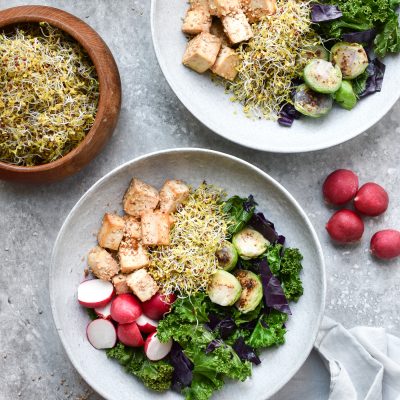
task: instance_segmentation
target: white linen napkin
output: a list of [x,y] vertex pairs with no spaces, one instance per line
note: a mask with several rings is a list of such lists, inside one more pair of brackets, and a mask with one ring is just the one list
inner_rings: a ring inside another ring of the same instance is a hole
[[400,339],[386,332],[384,328],[358,327],[348,330],[338,323],[325,316],[322,323],[315,345],[315,349],[304,365],[291,381],[272,399],[277,400],[374,400],[400,400]]

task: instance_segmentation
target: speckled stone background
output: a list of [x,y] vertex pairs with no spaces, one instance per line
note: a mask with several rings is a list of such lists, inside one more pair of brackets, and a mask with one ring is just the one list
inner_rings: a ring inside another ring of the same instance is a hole
[[[400,103],[377,125],[353,141],[331,149],[314,153],[294,155],[273,155],[242,148],[216,136],[190,115],[173,94],[163,77],[152,49],[149,20],[150,0],[54,0],[42,1],[0,0],[0,8],[26,4],[44,4],[62,8],[80,17],[97,30],[112,50],[120,70],[123,88],[123,103],[121,117],[115,134],[101,155],[81,173],[60,183],[49,186],[29,186],[0,182],[0,399],[101,399],[82,380],[71,365],[63,350],[52,321],[48,292],[48,270],[51,250],[58,231],[64,219],[77,200],[96,180],[121,163],[148,152],[173,147],[198,147],[211,148],[238,156],[260,167],[283,184],[297,199],[304,208],[314,224],[325,251],[328,285],[326,314],[349,327],[361,324],[386,327],[391,333],[400,335],[400,260],[384,264],[372,259],[368,252],[369,239],[376,230],[387,228],[400,228],[400,168],[399,163]],[[390,194],[391,202],[389,210],[383,217],[366,220],[366,231],[362,243],[349,247],[336,247],[331,244],[323,228],[332,211],[323,204],[320,193],[321,182],[330,171],[340,167],[352,168],[358,172],[362,182],[375,181],[384,185]],[[289,396],[285,389],[275,398],[286,400]],[[312,374],[316,364],[308,363],[305,368]],[[316,393],[316,399],[326,398],[326,393]]]

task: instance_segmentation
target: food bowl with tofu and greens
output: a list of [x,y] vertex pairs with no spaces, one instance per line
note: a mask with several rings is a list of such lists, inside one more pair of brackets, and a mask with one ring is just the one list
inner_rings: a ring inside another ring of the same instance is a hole
[[[311,256],[306,232],[293,235],[290,229],[287,234],[282,219],[295,218],[296,211],[291,209],[273,224],[270,220],[288,208],[288,198],[273,211],[276,201],[272,190],[260,191],[258,170],[250,168],[253,184],[228,186],[230,181],[228,168],[234,169],[233,175],[241,174],[249,166],[229,157],[206,151],[187,151],[182,162],[189,162],[192,170],[205,163],[205,155],[210,156],[208,169],[221,168],[214,182],[213,173],[190,179],[188,172],[176,167],[176,163],[183,165],[176,155],[167,161],[160,159],[153,165],[163,165],[164,172],[151,176],[139,168],[130,169],[134,174],[123,190],[116,191],[103,216],[90,226],[97,231],[96,238],[86,249],[80,276],[84,276],[83,281],[76,280],[72,296],[86,326],[81,328],[80,336],[88,354],[99,353],[99,362],[106,368],[118,369],[134,376],[123,375],[119,378],[143,386],[147,399],[163,391],[174,398],[207,399],[235,391],[245,394],[259,374],[258,370],[280,361],[285,365],[283,353],[292,349],[294,359],[283,375],[288,379],[295,365],[300,341],[309,352],[316,331],[315,318],[319,319],[320,304],[309,305],[309,298],[319,297],[324,290],[324,282],[309,284],[322,277],[313,264],[321,268],[319,256]],[[295,325],[307,323],[313,334],[306,339],[296,332]],[[310,306],[316,313],[301,321]],[[272,391],[276,387],[273,376],[270,381]],[[254,195],[243,191],[255,188]],[[95,202],[106,201],[101,195]],[[299,234],[304,236],[296,246]]]
[[[324,148],[354,136],[372,125],[393,105],[400,95],[400,80],[395,72],[400,64],[397,54],[400,50],[400,28],[398,20],[398,2],[387,0],[332,0],[317,2],[297,0],[192,0],[188,2],[173,0],[168,8],[161,0],[153,0],[153,39],[157,55],[166,78],[183,103],[204,123],[218,133],[235,141],[257,149],[285,152],[303,151]],[[182,21],[178,18],[168,23],[164,14],[172,11],[181,13]],[[371,96],[383,89],[386,82],[396,92]],[[175,55],[179,49],[183,59],[169,60],[165,59],[167,53]],[[279,127],[293,127],[293,133]],[[168,40],[161,37],[161,28]],[[364,120],[361,128],[359,120]]]

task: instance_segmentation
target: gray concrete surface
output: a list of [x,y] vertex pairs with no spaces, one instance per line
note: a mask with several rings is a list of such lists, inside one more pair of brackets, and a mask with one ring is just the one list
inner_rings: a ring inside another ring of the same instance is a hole
[[[203,126],[181,105],[166,83],[158,66],[152,47],[149,20],[150,1],[120,0],[32,0],[0,0],[0,8],[30,3],[51,5],[62,8],[82,18],[98,31],[113,51],[121,73],[124,94],[121,118],[115,134],[102,154],[89,166],[76,176],[50,186],[29,186],[0,182],[0,399],[100,399],[82,380],[71,365],[63,350],[53,325],[48,294],[48,269],[52,245],[64,219],[77,200],[100,177],[123,162],[150,151],[182,146],[211,148],[239,156],[260,167],[282,183],[298,200],[310,217],[320,237],[326,256],[328,287],[326,314],[338,320],[348,327],[361,324],[386,327],[392,333],[400,335],[400,260],[381,264],[371,258],[367,250],[370,237],[375,230],[389,227],[400,228],[400,169],[399,165],[400,103],[377,125],[353,141],[331,149],[315,153],[294,155],[273,155],[245,149],[218,137]],[[348,167],[358,171],[362,182],[373,180],[382,183],[390,193],[391,203],[389,211],[381,218],[367,220],[365,236],[361,244],[349,247],[336,247],[331,244],[324,230],[324,226],[332,211],[324,206],[320,194],[320,186],[327,173],[339,167]],[[276,398],[284,399],[284,393]]]

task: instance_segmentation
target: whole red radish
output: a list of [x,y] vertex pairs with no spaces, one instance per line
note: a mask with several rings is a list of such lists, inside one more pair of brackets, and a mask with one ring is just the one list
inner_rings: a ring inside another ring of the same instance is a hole
[[160,342],[156,335],[158,334],[155,332],[148,336],[146,340],[144,345],[144,349],[145,353],[149,360],[153,361],[157,361],[163,359],[171,351],[172,345],[172,340],[170,339],[164,343]]
[[323,195],[326,202],[333,205],[343,205],[350,201],[355,197],[358,190],[359,183],[357,175],[353,171],[345,169],[338,169],[330,174],[326,179],[323,185]]
[[97,349],[107,349],[111,348],[115,346],[117,337],[115,328],[112,322],[108,320],[104,319],[97,319],[90,322],[87,327],[86,331],[89,342]]
[[144,314],[142,314],[136,321],[137,324],[139,329],[142,333],[151,333],[156,331],[158,324],[158,322],[149,318]]
[[119,323],[124,324],[130,323],[135,321],[142,314],[142,310],[139,302],[133,295],[129,294],[121,294],[113,299],[111,306],[111,316],[113,320]]
[[133,322],[128,324],[119,324],[117,330],[117,335],[120,342],[127,346],[136,347],[140,347],[144,345],[144,341],[140,331],[136,323],[137,322]]
[[93,308],[102,307],[106,305],[110,302],[114,293],[114,288],[111,282],[98,279],[93,279],[84,281],[79,285],[78,290],[78,300],[81,305],[88,308]]
[[148,317],[155,320],[160,320],[164,315],[166,313],[170,311],[171,305],[176,299],[176,295],[172,294],[168,295],[164,295],[157,293],[149,300],[142,303],[143,313]]
[[342,243],[351,243],[360,240],[363,234],[364,230],[364,224],[360,217],[353,211],[345,209],[338,211],[331,217],[326,226],[326,228],[331,238],[337,242]]
[[383,213],[387,210],[389,202],[389,198],[387,192],[378,184],[369,182],[363,185],[359,190],[354,200],[354,206],[359,212],[368,216],[377,216]]
[[388,260],[400,256],[400,232],[396,230],[383,230],[375,233],[371,239],[370,246],[371,251],[373,255],[379,258]]

